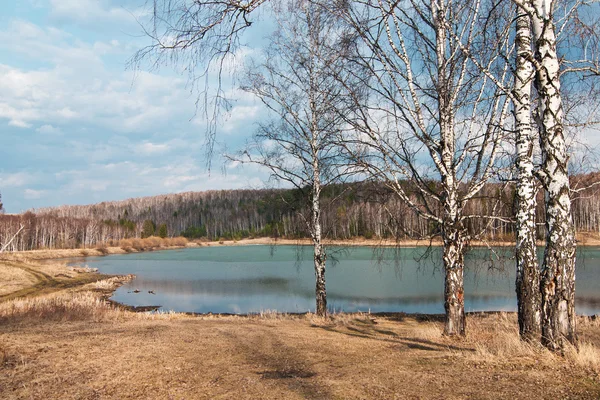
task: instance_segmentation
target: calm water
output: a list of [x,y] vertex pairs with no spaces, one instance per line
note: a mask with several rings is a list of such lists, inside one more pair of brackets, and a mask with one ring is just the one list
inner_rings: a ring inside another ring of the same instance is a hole
[[[163,310],[204,313],[246,313],[274,310],[282,312],[304,312],[314,309],[314,275],[311,248],[290,246],[239,246],[235,247],[212,247],[88,258],[83,262],[108,274],[136,274],[137,278],[116,291],[111,299],[129,305],[161,305]],[[443,275],[439,267],[441,263],[440,249],[434,249],[427,256],[422,248],[387,249],[374,254],[372,248],[361,247],[348,250],[331,249],[326,276],[329,309],[337,311],[354,311],[426,313],[443,313]],[[474,250],[467,256],[465,278],[465,306],[467,311],[499,310],[516,311],[516,299],[514,289],[514,262],[511,258],[490,263],[488,250]],[[577,312],[590,315],[600,313],[600,248],[579,249],[577,277]],[[510,258],[510,250],[499,250],[505,252]]]

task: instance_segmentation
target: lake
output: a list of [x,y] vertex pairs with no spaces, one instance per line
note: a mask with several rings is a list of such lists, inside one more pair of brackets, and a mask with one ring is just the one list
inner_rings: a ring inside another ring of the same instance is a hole
[[[206,247],[86,258],[75,263],[98,268],[100,272],[108,274],[134,274],[138,277],[118,289],[111,298],[124,304],[135,306],[160,305],[164,311],[207,313],[254,313],[270,310],[292,313],[314,311],[314,271],[312,261],[312,248],[305,246],[257,246]],[[331,311],[368,312],[443,313],[443,273],[441,269],[441,248],[433,248],[427,253],[425,248],[382,249],[375,251],[369,247],[355,247],[350,249],[330,248],[326,274],[328,306]],[[490,262],[490,252],[485,249],[473,249],[466,258],[465,285],[465,311],[488,311],[493,310],[516,311],[513,250],[509,249],[496,249],[503,258]],[[588,315],[600,313],[600,247],[578,249],[576,309],[578,313]]]

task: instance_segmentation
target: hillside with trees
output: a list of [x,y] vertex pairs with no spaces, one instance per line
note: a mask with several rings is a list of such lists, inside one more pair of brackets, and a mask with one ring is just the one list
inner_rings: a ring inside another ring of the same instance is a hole
[[[298,189],[230,190],[180,193],[138,198],[87,205],[70,205],[32,210],[19,215],[0,215],[0,242],[5,243],[24,225],[23,230],[8,247],[8,251],[28,250],[44,248],[88,248],[100,245],[115,243],[122,239],[154,236],[167,237],[183,236],[189,239],[215,240],[260,237],[304,238],[309,236],[302,215],[310,216],[310,211],[304,200],[310,191]],[[422,218],[381,184],[369,182],[330,185],[323,188],[322,195],[323,236],[328,239],[375,238],[420,239],[427,240],[438,236],[440,227]],[[486,186],[465,212],[471,216],[466,227],[471,237],[493,241],[514,239],[514,185],[491,183]],[[578,232],[600,232],[600,195],[596,186],[574,193],[573,215]],[[538,228],[537,237],[541,240],[544,236],[544,221],[543,198],[540,192],[536,215]],[[573,177],[573,186],[583,188],[590,186],[598,177],[591,174]],[[414,200],[418,200],[417,193],[413,192]],[[410,190],[410,184],[404,183]]]

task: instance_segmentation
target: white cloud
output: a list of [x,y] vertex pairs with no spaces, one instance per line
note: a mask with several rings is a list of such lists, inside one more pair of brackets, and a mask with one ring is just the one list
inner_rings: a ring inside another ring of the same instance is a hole
[[163,186],[166,188],[171,188],[176,190],[180,188],[184,185],[194,181],[198,179],[198,176],[188,175],[177,175],[175,176],[169,176],[163,180]]
[[47,191],[43,190],[25,189],[24,194],[24,198],[29,200],[38,199],[39,199],[47,193],[45,192]]
[[252,125],[257,119],[262,108],[258,106],[246,105],[242,105],[238,106],[234,106],[223,126],[223,131],[228,133],[236,131],[243,127],[246,130],[250,132],[256,128]]
[[12,118],[9,122],[9,125],[21,128],[30,128],[32,125],[28,123],[21,120],[13,119]]
[[[66,202],[73,204],[182,191],[258,187],[266,174],[236,168],[225,176],[218,172],[221,160],[215,160],[213,174],[208,174],[204,159],[204,114],[195,108],[196,92],[191,92],[186,76],[173,75],[169,66],[159,73],[124,71],[125,62],[141,46],[139,37],[124,35],[133,18],[123,6],[138,12],[137,4],[146,0],[35,0],[40,7],[36,12],[51,10],[40,25],[8,16],[7,23],[0,28],[0,126],[11,138],[0,151],[0,157],[5,161],[0,172],[0,191],[13,202],[12,209],[57,205]],[[219,133],[228,132],[223,140],[233,147],[244,140],[234,134],[238,128],[245,136],[255,119],[261,116],[255,98],[232,88],[231,93],[238,100],[229,120],[220,123]],[[87,25],[103,25],[102,29],[89,29]],[[137,25],[129,32],[140,33]],[[239,60],[247,55],[240,53]],[[34,142],[26,145],[32,137]]]
[[34,177],[28,173],[22,172],[18,172],[14,173],[0,173],[0,188],[13,187],[20,187],[31,183],[34,181]]
[[61,132],[60,128],[57,128],[49,124],[45,124],[36,129],[37,132],[42,134],[49,135],[53,135],[60,134]]
[[163,153],[169,150],[169,146],[166,144],[155,144],[150,142],[146,142],[136,146],[136,152],[147,155],[151,155]]
[[134,24],[136,19],[143,15],[143,9],[140,8],[129,10],[121,6],[114,5],[105,0],[50,0],[51,12],[51,16],[57,20],[87,26],[91,25],[99,27],[106,23],[115,24]]

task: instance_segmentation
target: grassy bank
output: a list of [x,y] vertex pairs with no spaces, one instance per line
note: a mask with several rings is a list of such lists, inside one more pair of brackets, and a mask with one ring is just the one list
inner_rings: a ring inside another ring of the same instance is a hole
[[503,313],[469,316],[469,336],[462,340],[441,337],[442,323],[434,317],[421,319],[399,313],[384,317],[365,314],[340,314],[326,320],[310,315],[295,316],[267,313],[255,316],[208,316],[194,317],[181,314],[143,314],[125,311],[103,301],[98,293],[113,288],[115,279],[86,285],[78,289],[22,300],[12,300],[0,304],[0,397],[8,399],[27,398],[148,398],[167,399],[174,398],[297,399],[308,398],[331,399],[453,398],[457,399],[572,398],[597,399],[600,395],[600,323],[584,318],[579,319],[583,343],[580,353],[573,349],[562,358],[518,339],[515,315]]

